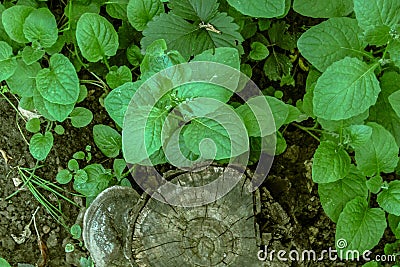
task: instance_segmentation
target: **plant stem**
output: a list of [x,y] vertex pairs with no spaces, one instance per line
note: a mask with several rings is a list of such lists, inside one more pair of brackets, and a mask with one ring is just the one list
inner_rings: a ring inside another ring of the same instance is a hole
[[294,126],[306,132],[315,139],[319,142],[320,142],[320,138],[319,138],[310,131],[324,132],[323,131],[316,129],[311,128],[302,126],[296,123],[293,123]]

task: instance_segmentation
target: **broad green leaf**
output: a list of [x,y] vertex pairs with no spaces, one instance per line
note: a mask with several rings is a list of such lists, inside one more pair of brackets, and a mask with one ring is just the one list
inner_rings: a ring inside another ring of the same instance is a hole
[[72,111],[74,107],[74,104],[70,104],[64,105],[60,104],[52,103],[43,98],[38,91],[38,90],[35,89],[33,93],[33,98],[35,107],[40,113],[42,115],[48,119],[52,121],[56,121],[63,122],[68,116]]
[[12,93],[17,94],[22,97],[32,97],[34,90],[36,87],[36,79],[35,79],[41,68],[40,64],[36,62],[30,65],[25,64],[23,60],[19,59],[17,62],[17,67],[14,74],[6,80],[7,84],[10,89]]
[[[335,237],[336,241],[336,245],[340,244],[338,240],[344,240],[347,245],[343,248],[337,246],[338,253],[345,256],[347,251],[356,250],[360,252],[360,256],[365,250],[370,250],[377,245],[382,236],[387,225],[386,223],[385,212],[379,208],[369,208],[366,198],[360,197],[356,197],[356,198],[348,202],[339,217],[336,227],[336,233]],[[353,259],[350,257],[354,254],[350,254],[348,259]]]
[[187,20],[196,21],[202,21],[207,23],[213,17],[217,14],[219,5],[216,0],[205,0],[201,1],[193,0],[170,0],[168,6],[172,10],[174,14],[183,18]]
[[302,14],[300,15],[316,18],[325,18],[340,17],[345,16],[352,12],[353,8],[353,0],[294,0],[293,8],[296,12]]
[[114,18],[119,19],[126,20],[128,19],[127,14],[127,8],[129,1],[130,0],[113,0],[106,5],[106,10],[109,15]]
[[286,10],[286,4],[285,0],[271,0],[267,1],[259,0],[250,0],[246,1],[236,0],[226,0],[230,5],[243,14],[246,15],[258,18],[271,18],[280,16],[284,14]]
[[376,103],[378,95],[381,90],[379,83],[374,73],[377,64],[372,65],[368,65],[358,59],[347,57],[332,64],[321,76],[318,80],[314,90],[313,107],[314,114],[318,117],[329,120],[341,120],[353,117],[364,112],[370,107]]
[[348,144],[349,144],[353,147],[357,147],[357,146],[365,144],[370,138],[372,134],[372,129],[370,126],[364,125],[350,125],[344,129],[344,134],[347,135],[348,139]]
[[394,215],[399,216],[400,216],[400,181],[396,180],[390,182],[387,189],[383,188],[382,192],[378,194],[377,200],[380,207],[384,209],[387,212]]
[[67,165],[69,170],[76,172],[78,169],[79,171],[79,164],[77,160],[75,159],[71,159],[69,160]]
[[[258,96],[251,98],[243,105],[238,107],[236,111],[242,119],[248,132],[249,136],[255,136],[253,137],[264,136],[269,135],[274,133],[283,125],[287,118],[289,113],[289,109],[286,104],[279,100],[273,97]],[[268,113],[264,108],[265,104],[265,100],[266,100],[271,110],[273,118],[271,118]]]
[[366,176],[371,176],[381,173],[379,172],[389,173],[394,171],[397,165],[399,158],[398,159],[399,148],[395,141],[394,137],[382,126],[373,122],[366,124],[372,128],[372,134],[370,138],[367,142],[363,144],[355,147],[355,157],[357,164],[358,169],[362,171]]
[[50,132],[45,132],[45,135],[38,133],[35,134],[31,137],[30,142],[29,148],[30,152],[35,159],[40,160],[44,160],[47,156],[52,148],[54,139],[52,133]]
[[71,181],[73,177],[72,173],[70,173],[70,171],[66,169],[63,169],[57,173],[56,179],[58,183],[62,184],[66,184],[70,182]]
[[[206,159],[213,159],[217,160],[224,159],[229,159],[245,152],[249,150],[248,137],[244,142],[244,136],[240,136],[240,129],[234,129],[238,131],[228,133],[225,127],[229,127],[229,129],[238,128],[233,125],[229,125],[230,114],[222,114],[220,111],[217,117],[222,119],[218,122],[207,118],[199,118],[192,121],[191,124],[187,125],[183,135],[184,141],[186,145],[194,154],[201,155],[201,158]],[[221,125],[223,121],[225,125]]]
[[108,56],[113,56],[116,54],[118,47],[118,36],[112,24],[103,17],[97,14],[91,13],[84,13],[80,18],[77,24],[76,35],[76,39],[79,47],[82,54],[88,61],[92,62],[96,62]]
[[382,46],[387,44],[389,40],[390,36],[390,27],[385,25],[381,25],[383,26],[378,26],[370,29],[365,32],[364,37],[365,41],[369,44],[371,45]]
[[354,0],[354,9],[356,16],[358,22],[361,28],[365,30],[379,26],[385,25],[393,28],[399,22],[400,18],[398,12],[400,8],[400,2],[397,0]]
[[356,170],[352,169],[348,175],[344,178],[335,182],[327,183],[322,183],[318,184],[318,192],[322,206],[325,212],[333,222],[337,222],[341,213],[347,202],[353,199],[358,196],[362,197],[366,199],[368,195],[368,190],[366,184],[366,178]]
[[15,5],[5,10],[2,14],[2,22],[4,26],[5,30],[11,39],[19,43],[28,43],[29,41],[25,36],[23,30],[23,26],[26,19],[29,15],[34,9],[34,8],[22,5]]
[[400,117],[400,90],[397,91],[391,94],[388,98],[388,100],[393,110],[394,110],[398,117]]
[[124,159],[115,159],[113,163],[113,170],[116,175],[118,178],[122,177],[123,173],[123,172],[127,167],[127,165]]
[[344,148],[330,141],[322,141],[314,154],[314,158],[312,172],[312,178],[315,183],[329,183],[337,181],[344,178],[349,173],[351,160],[349,155],[344,149]]
[[398,146],[400,146],[400,118],[393,109],[388,99],[389,96],[395,92],[400,89],[400,75],[396,72],[385,72],[381,78],[380,83],[382,90],[379,96],[376,104],[370,108],[370,117],[367,119],[370,121],[374,121],[385,127],[395,138]]
[[[139,106],[135,111],[135,117],[132,115],[125,115],[123,137],[127,142],[124,141],[124,157],[127,162],[132,164],[137,163],[149,158],[152,154],[160,149],[162,145],[162,135],[163,127],[169,127],[164,124],[166,118],[168,114],[168,110],[159,109],[155,107],[153,108],[145,106]],[[145,150],[145,154],[141,152]]]
[[206,50],[219,47],[236,47],[244,40],[238,32],[239,26],[233,23],[233,19],[225,14],[227,13],[219,13],[210,20],[209,22],[216,31],[213,30],[209,27],[202,27],[196,24],[192,24],[180,17],[172,13],[166,14],[163,13],[148,23],[147,27],[143,32],[144,38],[142,38],[141,43],[142,47],[146,48],[154,41],[160,39],[165,39],[167,46],[170,50],[176,50],[180,52],[184,58],[189,59],[190,56],[196,55]]
[[139,47],[135,45],[132,45],[128,47],[126,52],[129,63],[135,67],[139,66],[142,61],[144,56],[142,55]]
[[0,41],[0,81],[5,80],[11,77],[15,72],[17,68],[17,62],[13,55],[12,47],[5,42],[4,41]]
[[31,119],[27,122],[25,127],[28,131],[32,133],[36,133],[40,131],[40,119],[38,118],[33,118]]
[[0,257],[0,266],[3,267],[11,267],[11,266],[5,259]]
[[377,176],[374,176],[369,179],[368,180],[366,184],[368,189],[371,193],[376,194],[380,191],[383,184],[383,180],[381,176],[379,175],[375,175]]
[[36,78],[36,82],[37,90],[39,91],[43,98],[50,102],[55,104],[59,104],[63,105],[72,104],[76,102],[78,98],[80,89],[79,88],[79,81],[74,67],[67,57],[61,54],[54,54],[50,59],[50,68],[43,69],[37,74]]
[[317,25],[312,27],[304,33],[302,35],[298,40],[297,45],[302,55],[315,67],[322,72],[326,70],[331,64],[340,60],[348,56],[357,57],[361,58],[362,54],[359,53],[365,48],[366,44],[361,41],[359,37],[363,31],[359,28],[356,19],[345,18],[332,18]]
[[388,52],[389,52],[390,58],[394,63],[396,66],[400,68],[400,40],[396,39],[398,40],[392,40],[389,44],[387,48]]
[[84,85],[80,85],[79,88],[80,90],[79,95],[77,101],[77,103],[79,103],[83,101],[87,96],[88,94],[87,87]]
[[156,16],[164,12],[164,8],[162,2],[158,0],[129,0],[129,3],[127,7],[127,16],[130,23],[135,29],[139,31],[143,31],[148,23],[150,21]]
[[397,239],[400,239],[400,216],[396,216],[392,214],[389,214],[388,217],[388,222],[390,227],[392,231],[395,235]]
[[92,120],[93,119],[93,115],[91,111],[85,108],[81,107],[78,107],[74,109],[70,114],[71,123],[74,127],[79,128],[87,126]]
[[345,128],[352,125],[363,125],[365,120],[367,119],[369,115],[368,111],[365,111],[365,112],[356,116],[343,120],[327,120],[320,118],[317,119],[320,124],[324,130],[327,130],[332,132],[336,132],[338,133]]
[[118,68],[115,66],[111,67],[111,68],[110,72],[106,75],[106,79],[107,83],[110,87],[110,88],[114,89],[128,82],[132,82],[132,74],[130,70],[127,66],[123,65]]
[[75,176],[73,187],[76,191],[88,197],[94,197],[96,196],[109,186],[110,181],[111,183],[112,176],[104,168],[101,164],[92,164],[87,166],[83,169],[87,174],[86,179],[79,179]]
[[269,54],[269,51],[267,47],[263,44],[259,42],[253,42],[251,45],[251,50],[249,54],[249,57],[252,59],[257,61],[265,59]]
[[122,127],[125,113],[132,98],[139,86],[138,81],[134,83],[127,83],[111,91],[107,96],[104,101],[105,108],[110,116],[116,123],[120,127]]
[[56,125],[54,128],[54,132],[59,135],[63,135],[65,132],[65,131],[64,127],[60,125]]
[[222,64],[227,65],[238,70],[240,69],[240,60],[238,50],[230,47],[219,47],[221,48],[211,49],[207,50],[198,55],[195,56],[191,61],[191,62],[198,61],[207,61],[214,62]]
[[119,155],[121,148],[122,144],[121,135],[114,129],[109,126],[108,126],[100,124],[99,125],[95,125],[93,128],[93,135],[94,141],[95,143],[105,156],[112,158],[113,158]]
[[26,38],[30,42],[38,42],[42,47],[46,48],[50,47],[55,44],[58,38],[58,30],[56,20],[54,16],[48,8],[40,8],[31,12],[28,17],[27,17],[23,26],[23,32]]
[[30,65],[35,62],[36,62],[44,56],[45,52],[44,50],[36,50],[34,49],[30,46],[25,46],[22,52],[22,58],[26,65]]

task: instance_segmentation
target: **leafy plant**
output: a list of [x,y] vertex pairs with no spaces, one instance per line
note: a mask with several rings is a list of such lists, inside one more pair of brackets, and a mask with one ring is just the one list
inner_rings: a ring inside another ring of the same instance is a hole
[[[397,126],[399,122],[397,96],[399,89],[398,58],[392,48],[399,43],[398,27],[400,20],[399,14],[395,12],[400,6],[398,1],[381,1],[377,0],[348,2],[344,1],[336,7],[331,2],[328,10],[306,8],[312,5],[321,6],[323,2],[295,1],[295,9],[300,10],[311,16],[332,17],[306,31],[298,40],[298,47],[301,53],[316,69],[310,72],[307,82],[307,93],[303,99],[303,110],[316,119],[323,129],[321,142],[314,156],[312,172],[313,181],[317,183],[322,205],[328,216],[336,223],[336,240],[343,239],[347,241],[347,247],[338,247],[345,257],[352,258],[346,252],[350,250],[357,250],[361,253],[376,246],[381,238],[387,225],[386,214],[389,214],[389,223],[394,232],[397,226],[393,219],[400,214],[399,205],[399,181],[387,179],[386,173],[395,172],[399,162],[400,133]],[[355,19],[335,16],[339,14],[346,15],[350,12],[350,6],[354,3]],[[376,204],[374,204],[372,195],[376,195]]]

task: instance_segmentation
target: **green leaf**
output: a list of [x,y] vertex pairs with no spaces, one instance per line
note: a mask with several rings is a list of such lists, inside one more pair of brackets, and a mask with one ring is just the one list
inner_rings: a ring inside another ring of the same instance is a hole
[[[168,114],[168,110],[159,109],[155,107],[153,108],[145,106],[139,106],[135,111],[135,115],[125,116],[123,136],[126,137],[126,143],[124,143],[124,157],[127,162],[132,164],[137,163],[149,158],[149,156],[160,149],[162,145],[162,140],[161,136],[163,127],[168,127],[167,125],[163,125]],[[128,140],[138,140],[134,142]],[[146,151],[145,154],[141,152]]]
[[11,267],[11,266],[5,259],[0,257],[0,267]]
[[[239,137],[240,131],[228,133],[224,126],[226,127],[231,119],[231,115],[218,112],[217,116],[224,120],[224,124],[222,120],[218,122],[214,120],[206,118],[200,118],[192,120],[191,124],[187,125],[183,135],[184,141],[187,147],[195,154],[200,155],[204,159],[213,159],[217,160],[224,159],[229,159],[245,152],[250,148],[248,142],[243,142],[239,141],[244,139],[240,135]],[[231,125],[229,129],[233,129]],[[231,148],[235,146],[235,149]]]
[[117,19],[128,20],[127,13],[127,8],[129,1],[130,0],[115,0],[111,2],[109,2],[106,6],[106,10],[108,14],[112,17]]
[[400,68],[400,42],[397,38],[397,40],[392,40],[387,47],[388,53],[389,51],[390,58],[394,63],[396,66]]
[[347,244],[343,249],[337,246],[338,254],[341,255],[348,255],[350,260],[354,254],[350,253],[346,254],[347,251],[356,250],[360,252],[360,256],[365,251],[369,250],[376,246],[381,238],[387,225],[386,223],[385,212],[379,208],[369,208],[366,198],[357,197],[356,198],[348,202],[339,217],[336,227],[336,245],[340,244],[338,240],[345,240]]
[[313,107],[314,114],[318,117],[329,120],[338,120],[347,119],[362,113],[377,102],[378,95],[381,90],[379,83],[374,73],[377,64],[370,66],[363,62],[355,58],[347,57],[332,64],[321,76],[318,80],[314,90]]
[[127,7],[127,16],[130,23],[135,29],[139,31],[143,31],[148,23],[150,21],[156,16],[164,12],[164,8],[162,2],[158,0],[129,0],[129,3]]
[[377,194],[380,191],[383,184],[383,180],[381,176],[379,175],[377,175],[372,177],[367,181],[367,185],[369,192],[370,190],[373,194]]
[[[277,129],[281,127],[286,120],[289,113],[289,110],[285,103],[273,97],[258,96],[249,99],[244,105],[238,107],[236,111],[240,116],[244,122],[246,128],[249,136],[253,136],[255,137],[262,136],[266,136],[275,133]],[[273,121],[264,108],[266,100],[271,110],[274,121]]]
[[289,27],[290,26],[283,21],[278,21],[273,24],[269,30],[268,28],[268,33],[270,40],[271,43],[280,47],[281,48],[289,51],[295,48],[296,48],[296,41],[294,35],[288,33],[287,31]]
[[62,184],[66,184],[70,182],[72,180],[73,176],[70,172],[69,170],[63,169],[57,173],[56,179],[58,183]]
[[208,22],[219,32],[209,30],[205,27],[201,27],[196,24],[192,24],[180,17],[172,13],[168,14],[163,13],[148,23],[147,27],[143,32],[144,37],[142,38],[141,43],[142,47],[146,48],[154,41],[160,39],[164,39],[169,49],[179,51],[185,59],[189,59],[190,56],[196,55],[206,50],[219,47],[236,47],[244,40],[238,32],[239,26],[233,23],[233,19],[225,14],[227,13],[219,13]]
[[391,181],[387,189],[383,188],[382,192],[378,194],[377,200],[380,207],[384,209],[387,212],[394,215],[399,216],[400,216],[400,181],[396,180],[397,181]]
[[322,141],[314,154],[314,158],[312,172],[312,178],[315,183],[329,183],[337,181],[344,178],[349,173],[351,160],[349,155],[344,149],[344,148],[330,141]]
[[388,98],[388,100],[392,108],[399,118],[400,116],[400,90],[397,91],[391,94]]
[[353,8],[353,0],[294,0],[293,8],[296,12],[302,14],[300,15],[316,18],[326,18],[339,17],[346,16],[352,12]]
[[79,88],[80,90],[78,98],[76,102],[79,103],[83,101],[87,96],[88,93],[87,88],[85,85],[80,85]]
[[22,5],[15,5],[5,10],[2,14],[2,22],[4,26],[5,30],[11,39],[19,43],[28,43],[29,41],[25,36],[23,30],[23,26],[26,19],[29,15],[34,9],[34,8]]
[[33,157],[38,160],[43,160],[46,158],[50,151],[53,145],[53,136],[51,132],[45,132],[45,136],[40,133],[38,133],[34,134],[30,140],[29,150]]
[[65,132],[65,130],[63,126],[61,125],[56,125],[54,128],[54,132],[59,135],[63,135]]
[[139,66],[142,61],[144,56],[142,55],[139,47],[135,45],[132,45],[128,47],[126,52],[129,63],[135,67]]
[[75,152],[73,155],[73,158],[79,160],[83,160],[85,157],[85,153],[82,151],[77,151],[79,152]]
[[5,42],[4,41],[0,41],[0,81],[5,80],[11,77],[15,72],[17,68],[17,62],[13,55],[12,47]]
[[116,54],[118,47],[118,36],[112,24],[103,17],[97,14],[91,13],[84,13],[80,18],[77,24],[76,33],[76,38],[77,42],[82,54],[88,61],[92,62],[96,62],[108,56],[113,56]]
[[395,138],[398,146],[400,146],[400,118],[393,109],[388,99],[388,97],[399,89],[398,85],[400,84],[400,75],[395,72],[385,72],[381,78],[380,83],[382,90],[379,96],[376,104],[370,108],[370,116],[368,120],[376,122],[385,127]]
[[111,118],[115,121],[118,126],[122,128],[123,124],[124,118],[125,113],[131,100],[131,99],[140,85],[137,81],[134,83],[127,83],[111,91],[107,96],[104,101],[104,106]]
[[299,49],[302,55],[315,67],[322,72],[326,70],[331,64],[340,60],[348,56],[357,57],[361,58],[360,52],[365,48],[366,44],[362,42],[359,38],[362,32],[355,19],[345,18],[332,18],[312,27],[304,33],[302,34],[297,43]]
[[93,128],[93,135],[94,141],[95,143],[105,156],[112,158],[113,158],[119,155],[121,147],[122,147],[122,142],[121,135],[114,129],[110,127],[105,125],[99,124],[100,125],[95,125]]
[[365,32],[364,38],[367,43],[371,45],[382,46],[387,44],[389,40],[390,36],[390,27],[385,25],[381,25],[383,26],[378,26],[370,29]]
[[269,55],[269,51],[267,47],[263,44],[259,42],[253,42],[251,45],[251,50],[249,54],[249,57],[254,60],[259,61],[265,59]]
[[83,182],[82,183],[87,181],[88,179],[88,174],[84,169],[80,169],[78,170],[77,170],[74,176],[75,181],[79,182]]
[[397,0],[354,0],[354,9],[358,23],[362,29],[367,30],[376,26],[381,26],[385,25],[393,28],[399,22],[399,18],[398,11],[400,8],[400,2]]
[[363,113],[345,120],[326,120],[318,117],[318,121],[321,125],[324,130],[328,130],[328,131],[340,133],[340,131],[349,126],[354,125],[363,125],[365,120],[367,119],[369,114],[368,110]]
[[75,239],[79,239],[81,237],[82,231],[81,226],[79,224],[75,224],[70,228],[70,232],[73,238]]
[[26,124],[26,128],[29,132],[34,133],[36,133],[40,131],[40,119],[38,118],[33,118],[29,120]]
[[394,171],[397,165],[399,158],[398,159],[399,148],[396,143],[394,137],[382,126],[373,122],[366,124],[372,128],[372,134],[369,140],[365,144],[355,147],[355,157],[357,164],[358,169],[362,171],[366,176],[371,176],[381,173],[379,172],[389,173]]
[[132,74],[130,70],[127,66],[123,65],[118,68],[115,66],[111,67],[111,68],[110,72],[106,75],[106,79],[107,83],[110,87],[110,88],[114,89],[128,82],[132,82]]
[[109,172],[105,170],[103,166],[99,164],[92,164],[85,167],[82,171],[86,172],[87,176],[85,178],[87,179],[77,179],[77,176],[75,176],[73,187],[76,191],[88,197],[94,197],[107,188],[110,182],[112,177]]
[[24,62],[28,65],[30,65],[35,62],[36,62],[44,56],[45,52],[44,50],[36,50],[31,47],[32,46],[27,46],[23,49],[22,54],[22,58]]
[[187,20],[208,22],[209,20],[217,14],[219,5],[216,0],[205,0],[201,1],[191,0],[170,0],[168,6],[172,10],[174,14],[183,18]]
[[392,215],[394,214],[389,214],[388,217],[388,222],[391,229],[394,234],[395,234],[396,238],[396,239],[400,239],[400,217],[398,216]]
[[274,53],[269,56],[265,62],[263,69],[264,72],[270,80],[275,81],[276,81],[280,80],[283,76],[288,75],[289,75],[291,70],[293,66],[291,61],[290,60],[286,55],[278,53]]
[[240,12],[245,15],[258,18],[271,18],[280,16],[284,14],[286,10],[286,4],[285,0],[268,0],[270,1],[254,0],[243,1],[237,0],[226,0],[230,5]]
[[75,159],[70,159],[68,162],[68,169],[72,171],[76,171],[79,170],[79,164],[77,160]]
[[350,144],[353,148],[366,143],[370,138],[372,134],[372,128],[366,125],[351,125],[345,128],[344,129],[344,135],[349,137],[348,138],[348,144]]
[[114,172],[118,178],[121,178],[124,170],[126,169],[127,165],[124,159],[115,159],[113,163],[113,168]]
[[26,19],[23,25],[23,32],[26,38],[30,42],[38,42],[42,47],[47,48],[53,46],[56,42],[58,38],[58,30],[56,20],[54,16],[48,8],[38,8],[40,9],[33,10]]
[[85,108],[81,107],[76,107],[70,114],[71,123],[74,127],[79,128],[87,126],[92,120],[93,119],[93,115],[91,111]]
[[77,101],[79,94],[79,81],[74,67],[67,57],[61,54],[54,54],[50,59],[50,68],[43,69],[37,74],[36,79],[36,83],[37,89],[40,93],[43,98],[52,103],[65,105],[74,103]]
[[23,60],[19,59],[21,60],[17,60],[17,67],[13,75],[6,80],[7,84],[10,89],[12,93],[17,94],[22,97],[32,97],[34,90],[36,87],[36,77],[39,72],[41,68],[40,64],[36,62],[30,65],[25,64]]
[[332,221],[336,223],[347,202],[353,199],[358,196],[366,199],[368,195],[368,190],[366,184],[366,178],[356,170],[351,169],[350,173],[344,178],[335,182],[329,183],[322,183],[318,184],[318,194],[319,194],[321,203],[325,213],[327,214]]
[[230,47],[221,47],[219,48],[206,50],[204,51],[200,54],[195,56],[191,61],[191,62],[198,61],[207,61],[214,62],[226,65],[238,70],[240,69],[240,60],[238,50]]

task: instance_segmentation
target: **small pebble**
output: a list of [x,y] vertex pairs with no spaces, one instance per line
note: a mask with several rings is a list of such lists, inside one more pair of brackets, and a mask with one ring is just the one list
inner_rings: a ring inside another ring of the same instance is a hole
[[43,226],[42,230],[44,234],[48,234],[50,232],[51,228],[49,226],[45,225],[46,226]]

